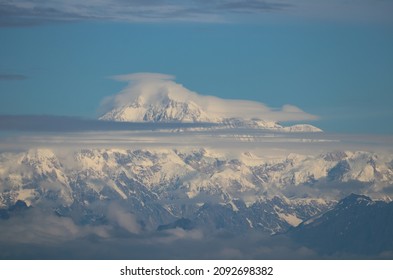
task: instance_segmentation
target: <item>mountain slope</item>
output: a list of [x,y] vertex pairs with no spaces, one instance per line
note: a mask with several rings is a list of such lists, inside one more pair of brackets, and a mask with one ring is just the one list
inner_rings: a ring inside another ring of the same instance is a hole
[[393,202],[388,203],[381,201],[374,201],[366,196],[352,194],[342,200],[331,210],[320,216],[304,222],[297,227],[289,231],[289,235],[296,240],[314,249],[326,254],[340,253],[368,255],[370,256],[383,253],[389,251],[393,251]]

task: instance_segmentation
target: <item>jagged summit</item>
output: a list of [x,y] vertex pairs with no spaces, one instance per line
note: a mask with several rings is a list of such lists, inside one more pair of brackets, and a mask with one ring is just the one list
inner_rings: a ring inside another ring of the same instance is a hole
[[340,201],[337,206],[340,207],[347,207],[357,205],[361,205],[365,206],[369,205],[373,203],[373,200],[369,197],[364,195],[360,195],[352,193],[353,194],[351,194]]
[[215,123],[223,120],[216,116],[211,116],[201,108],[193,101],[186,102],[173,99],[170,99],[168,95],[167,98],[158,99],[152,102],[140,97],[135,100],[128,105],[115,108],[103,115],[100,119],[104,120],[119,121],[141,122],[145,121],[150,122],[211,122]]

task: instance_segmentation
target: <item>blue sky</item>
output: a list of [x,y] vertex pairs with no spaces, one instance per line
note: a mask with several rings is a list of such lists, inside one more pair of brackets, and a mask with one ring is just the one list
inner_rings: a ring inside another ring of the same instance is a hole
[[198,93],[228,98],[253,100],[262,102],[273,108],[291,104],[321,118],[312,123],[329,132],[393,134],[393,18],[393,1],[374,0],[342,1],[254,1],[131,1],[113,0],[103,1],[87,0],[83,6],[74,1],[4,1],[0,0],[0,114],[45,114],[96,118],[103,97],[118,93],[126,85],[112,80],[108,76],[138,72],[154,72],[175,75],[177,82]]

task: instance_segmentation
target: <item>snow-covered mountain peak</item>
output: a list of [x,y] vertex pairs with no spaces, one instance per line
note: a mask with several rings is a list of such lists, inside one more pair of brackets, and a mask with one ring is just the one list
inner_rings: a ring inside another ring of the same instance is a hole
[[34,159],[35,160],[42,160],[40,161],[56,158],[56,156],[54,152],[52,150],[48,149],[38,148],[40,149],[31,149],[25,154],[26,159],[30,160]]
[[223,124],[224,127],[231,128],[260,128],[286,132],[318,132],[322,130],[310,125],[302,124],[285,127],[277,123],[280,121],[287,121],[310,120],[317,117],[306,113],[294,106],[290,105],[285,105],[281,108],[272,109],[261,103],[254,101],[225,99],[212,96],[200,95],[171,80],[166,76],[162,79],[160,75],[149,74],[145,79],[146,74],[141,76],[143,77],[132,75],[129,86],[117,95],[108,98],[102,103],[106,111],[100,118],[102,120],[119,121],[140,122],[176,122],[191,123],[205,122]]
[[112,101],[112,109],[103,115],[100,119],[104,120],[121,121],[129,121],[168,122],[217,122],[221,119],[215,114],[208,114],[201,98],[196,94],[186,89],[182,86],[171,81],[165,80],[159,80],[148,83],[140,82],[133,86],[132,91],[128,91],[115,97]]
[[322,155],[323,159],[330,162],[343,160],[344,159],[348,157],[348,154],[346,152],[342,151],[332,151],[334,152],[329,152]]
[[27,166],[34,168],[35,172],[39,174],[44,174],[49,173],[56,169],[60,168],[61,164],[57,157],[53,151],[49,149],[30,149],[21,159],[21,163]]

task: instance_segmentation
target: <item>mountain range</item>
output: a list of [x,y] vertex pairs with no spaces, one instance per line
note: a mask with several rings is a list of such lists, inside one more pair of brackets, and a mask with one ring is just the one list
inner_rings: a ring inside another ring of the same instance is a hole
[[367,152],[345,152],[328,153],[315,156],[305,156],[292,154],[282,158],[267,159],[248,153],[243,154],[236,158],[229,158],[215,151],[204,149],[184,151],[161,148],[156,150],[87,149],[79,151],[63,157],[48,149],[37,149],[21,153],[1,153],[0,158],[0,181],[1,185],[0,204],[2,208],[10,207],[18,201],[23,201],[29,206],[51,205],[51,209],[59,215],[73,217],[79,223],[97,223],[106,219],[106,208],[96,208],[97,201],[107,205],[112,201],[119,201],[126,211],[135,214],[139,224],[148,231],[181,218],[191,219],[197,224],[216,229],[224,228],[240,232],[254,227],[272,234],[285,231],[316,215],[326,211],[336,204],[337,198],[343,197],[354,189],[376,196],[380,199],[388,200],[388,195],[380,195],[380,187],[392,185],[393,177],[392,158]]
[[[258,149],[235,152],[230,146],[219,149],[206,146],[184,145],[178,146],[158,145],[141,148],[136,147],[78,148],[72,147],[52,148],[43,146],[19,151],[5,151],[0,153],[0,221],[12,221],[31,213],[38,213],[57,217],[76,233],[75,227],[79,226],[89,233],[91,228],[100,228],[100,239],[109,229],[120,237],[171,232],[179,230],[186,232],[202,231],[207,235],[220,232],[242,235],[252,232],[273,236],[284,235],[307,247],[326,255],[349,254],[374,255],[393,250],[392,227],[390,221],[392,217],[393,154],[389,153],[357,150],[339,150],[316,153],[266,153]],[[217,125],[206,129],[235,134],[242,129],[279,132],[286,141],[293,135],[324,133],[318,128],[303,123],[285,127],[276,121],[256,118],[247,118],[246,114],[224,111],[226,103],[220,99],[208,99],[216,103],[206,105],[192,94],[181,95],[165,90],[153,95],[144,93],[136,95],[125,104],[113,106],[99,119],[114,121],[148,123],[212,123]],[[172,137],[182,136],[183,130],[170,130]],[[287,114],[297,110],[289,107]],[[242,143],[241,134],[235,141]],[[299,138],[303,142],[308,139]]]

